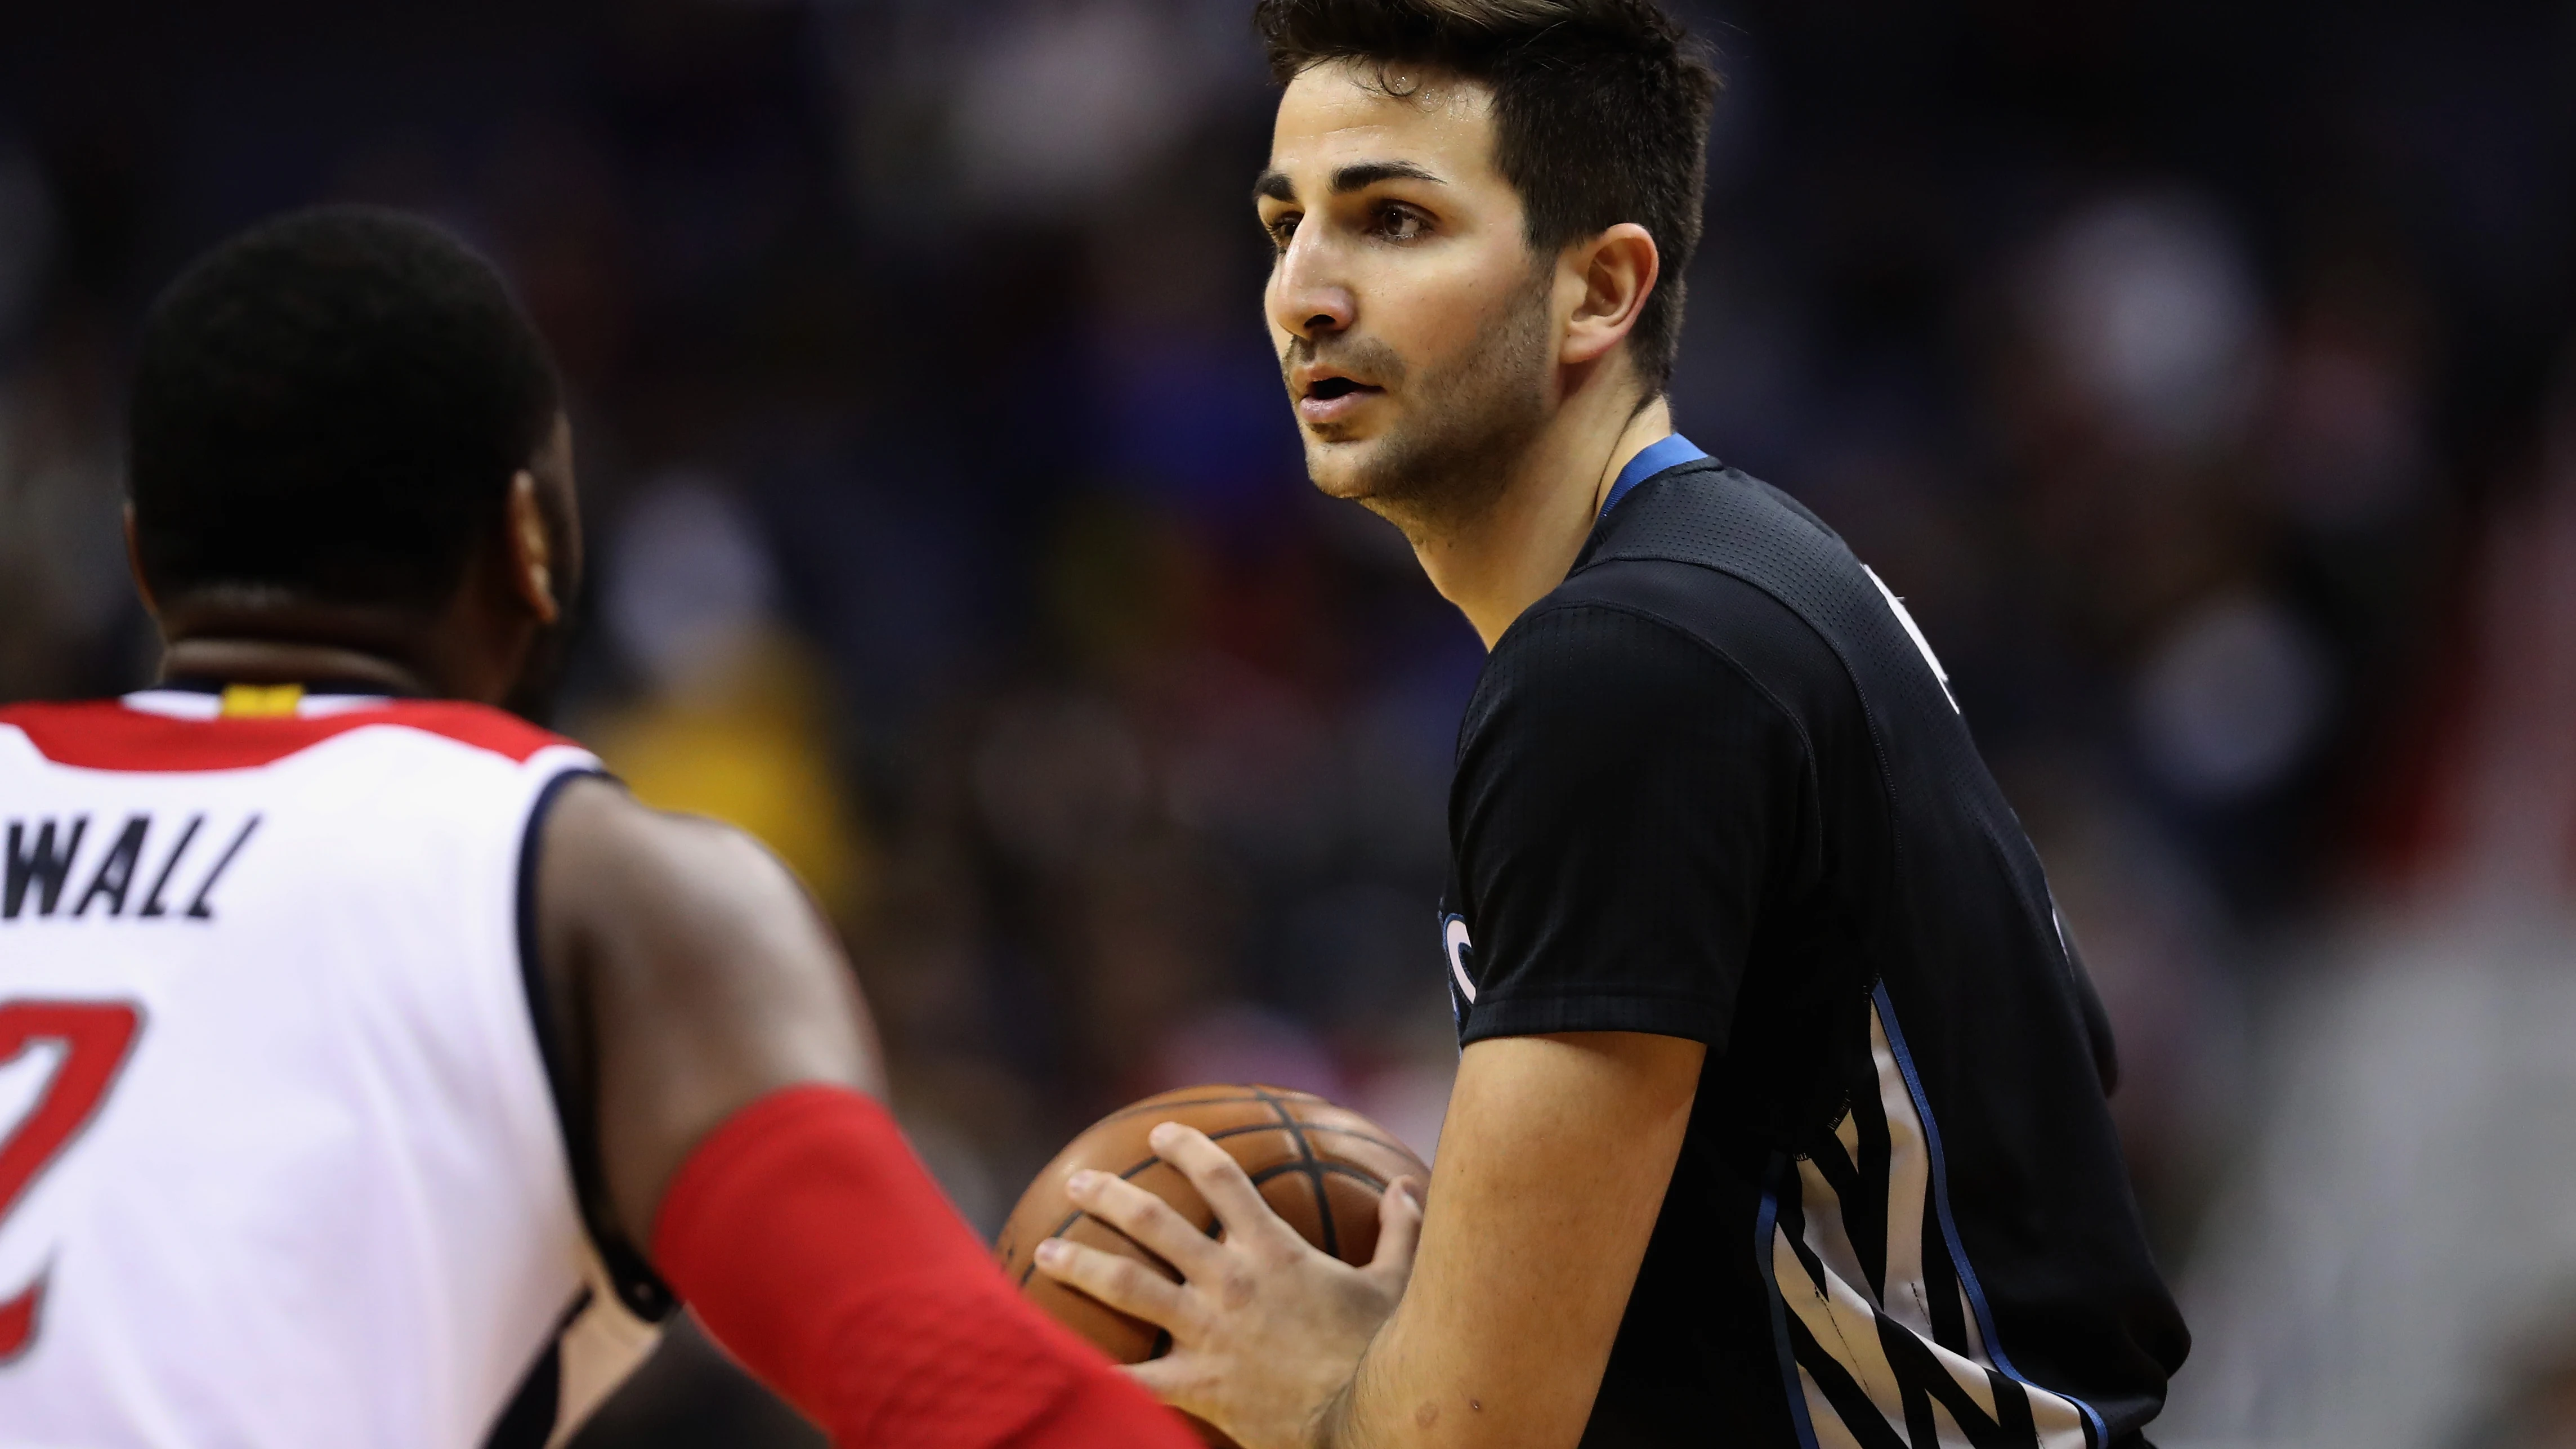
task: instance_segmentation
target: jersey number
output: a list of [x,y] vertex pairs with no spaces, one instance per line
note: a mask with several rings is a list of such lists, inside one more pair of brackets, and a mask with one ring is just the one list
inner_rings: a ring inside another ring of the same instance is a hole
[[[65,1054],[23,1119],[0,1140],[0,1225],[41,1174],[96,1113],[133,1045],[142,1018],[134,1005],[120,1002],[14,1001],[0,1004],[0,1067],[42,1043],[61,1043]],[[21,1292],[0,1301],[0,1364],[22,1354],[34,1338],[38,1314],[50,1271],[49,1267]]]

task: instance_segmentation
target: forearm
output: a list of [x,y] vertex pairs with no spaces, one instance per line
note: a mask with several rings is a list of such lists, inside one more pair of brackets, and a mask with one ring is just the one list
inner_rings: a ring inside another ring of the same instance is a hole
[[1317,1416],[1312,1449],[1392,1449],[1402,1441],[1381,1426],[1381,1407],[1395,1391],[1386,1382],[1389,1377],[1382,1367],[1386,1357],[1379,1352],[1394,1325],[1393,1319],[1373,1340],[1342,1387],[1326,1403]]
[[842,1444],[967,1449],[1181,1449],[1192,1442],[1182,1426],[1089,1349],[1022,1303],[922,1169],[879,1106],[853,1092],[811,1085],[774,1094],[734,1115],[688,1158],[661,1207],[654,1235],[655,1260],[720,1342]]
[[1403,1298],[1316,1423],[1316,1449],[1572,1449],[1583,1434],[1684,1134],[1703,1052],[1695,1043],[1668,1038],[1603,1033],[1585,1037],[1504,1039],[1469,1048],[1444,1132],[1415,1270]]
[[1438,1368],[1446,1356],[1434,1330],[1425,1334],[1425,1314],[1398,1309],[1371,1342],[1342,1389],[1329,1399],[1316,1422],[1312,1449],[1461,1449],[1465,1446],[1518,1445],[1530,1442],[1513,1408],[1498,1399],[1491,1415],[1473,1377]]

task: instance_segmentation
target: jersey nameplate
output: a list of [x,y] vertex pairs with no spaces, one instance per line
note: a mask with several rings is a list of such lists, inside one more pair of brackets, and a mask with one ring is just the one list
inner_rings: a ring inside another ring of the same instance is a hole
[[215,918],[215,891],[261,822],[258,814],[210,829],[210,817],[202,812],[179,819],[135,811],[113,825],[94,826],[90,814],[6,819],[4,855],[0,855],[0,923],[45,919],[176,920],[210,922]]

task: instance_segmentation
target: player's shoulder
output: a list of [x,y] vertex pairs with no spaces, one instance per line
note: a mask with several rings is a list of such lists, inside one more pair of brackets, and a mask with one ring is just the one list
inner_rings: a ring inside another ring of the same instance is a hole
[[550,798],[540,822],[541,866],[549,900],[596,920],[654,929],[653,922],[721,920],[788,907],[804,909],[802,889],[786,866],[745,831],[710,819],[657,810],[638,801],[620,784],[604,774],[572,777]]
[[1599,523],[1567,580],[1569,591],[1602,593],[1647,586],[1652,581],[1690,580],[1683,597],[1704,597],[1711,606],[1711,623],[1772,625],[1784,614],[1821,633],[1833,612],[1877,602],[1867,571],[1836,532],[1812,511],[1781,490],[1711,458],[1667,470],[1641,483]]
[[705,817],[662,810],[638,801],[621,782],[605,773],[569,779],[550,805],[546,827],[550,839],[562,839],[572,848],[620,861],[632,868],[660,869],[684,875],[704,870],[710,857],[760,849],[748,834],[733,826]]
[[[1496,645],[1506,668],[1532,669],[1586,689],[1626,690],[1660,672],[1695,675],[1707,689],[1750,690],[1802,720],[1848,695],[1846,672],[1836,650],[1812,620],[1748,559],[1788,560],[1804,573],[1831,570],[1833,553],[1850,560],[1838,537],[1793,501],[1733,471],[1708,462],[1669,470],[1636,487],[1599,526],[1565,582],[1534,606]],[[1733,518],[1709,508],[1712,494],[1740,494]]]
[[1832,694],[1831,657],[1799,622],[1767,597],[1728,579],[1693,579],[1674,569],[1649,565],[1581,576],[1534,605],[1497,640],[1462,723],[1462,750],[1484,740],[1515,755],[1576,756],[1697,748],[1713,720],[1774,726],[1784,747],[1803,752],[1822,698]]
[[1824,521],[1789,495],[1733,468],[1710,460],[1669,470],[1639,485],[1597,528],[1558,597],[1650,600],[1700,639],[1738,659],[1783,689],[1795,688],[1823,707],[1867,696],[1873,709],[1955,716],[1942,667],[1897,597]]

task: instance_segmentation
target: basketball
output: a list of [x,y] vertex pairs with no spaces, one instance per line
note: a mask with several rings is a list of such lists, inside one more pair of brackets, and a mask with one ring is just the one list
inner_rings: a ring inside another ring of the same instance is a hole
[[1064,1189],[1072,1173],[1087,1168],[1113,1173],[1154,1193],[1203,1231],[1215,1231],[1215,1215],[1181,1171],[1162,1161],[1146,1140],[1153,1127],[1168,1120],[1197,1128],[1230,1152],[1275,1211],[1316,1247],[1354,1265],[1367,1264],[1376,1248],[1379,1198],[1390,1183],[1408,1175],[1427,1185],[1430,1171],[1413,1152],[1371,1121],[1311,1094],[1266,1086],[1210,1085],[1183,1089],[1148,1098],[1110,1115],[1083,1132],[1035,1177],[997,1238],[996,1256],[1029,1300],[1121,1363],[1138,1363],[1164,1352],[1160,1331],[1034,1271],[1035,1246],[1052,1236],[1136,1258],[1177,1279],[1178,1273],[1115,1228],[1072,1207]]

